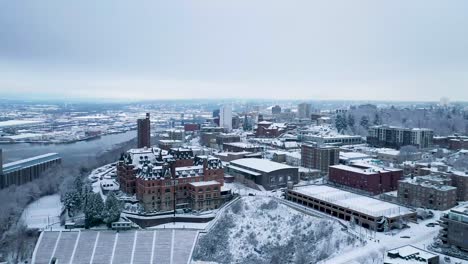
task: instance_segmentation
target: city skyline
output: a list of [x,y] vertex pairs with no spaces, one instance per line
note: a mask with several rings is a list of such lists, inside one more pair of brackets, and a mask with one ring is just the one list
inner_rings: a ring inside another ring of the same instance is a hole
[[468,101],[468,54],[465,49],[468,39],[463,33],[468,23],[468,19],[464,14],[468,4],[462,1],[443,3],[436,1],[393,1],[389,3],[376,3],[372,1],[322,3],[298,0],[293,6],[279,1],[193,2],[178,2],[142,1],[137,4],[119,1],[97,3],[87,0],[71,4],[53,0],[25,4],[17,1],[3,2],[0,6],[0,24],[6,25],[0,34],[0,98],[33,98],[46,99],[77,98],[86,99],[97,98],[118,100],[169,99],[259,98],[280,99],[435,101],[447,96],[454,101]]

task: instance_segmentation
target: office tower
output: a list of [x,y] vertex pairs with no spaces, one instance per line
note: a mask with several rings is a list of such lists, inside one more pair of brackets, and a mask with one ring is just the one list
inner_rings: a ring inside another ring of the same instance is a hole
[[298,105],[298,117],[301,118],[310,118],[311,112],[311,105],[307,103],[302,103]]
[[327,145],[319,146],[316,144],[303,144],[301,148],[301,162],[303,167],[315,169],[319,170],[324,173],[328,173],[329,169],[329,166],[334,165],[339,163],[339,148],[332,146],[325,146]]
[[151,146],[150,125],[150,114],[146,112],[146,118],[137,120],[137,125],[138,133],[137,131],[138,141],[138,148],[149,147]]
[[232,130],[232,106],[228,104],[227,105],[223,105],[220,109],[220,127],[223,127],[225,130],[230,131]]

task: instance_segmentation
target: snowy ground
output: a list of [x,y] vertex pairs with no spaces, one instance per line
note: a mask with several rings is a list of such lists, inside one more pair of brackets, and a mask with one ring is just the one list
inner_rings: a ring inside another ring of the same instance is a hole
[[234,194],[238,194],[242,196],[248,196],[249,194],[265,196],[271,196],[280,197],[282,193],[280,190],[272,191],[262,191],[251,188],[237,182],[232,182],[234,183],[224,183],[224,187],[230,189],[231,189],[232,193]]
[[[373,233],[371,234],[366,232],[368,244],[360,250],[348,250],[337,256],[319,263],[325,264],[356,263],[360,263],[364,264],[369,263],[383,263],[383,255],[387,250],[403,246],[409,244],[423,249],[427,249],[427,246],[433,242],[433,238],[437,235],[440,229],[438,225],[434,227],[427,227],[426,224],[431,223],[435,223],[439,219],[442,212],[438,211],[433,211],[435,215],[432,219],[421,221],[418,224],[414,223],[409,223],[410,228],[401,230],[394,230],[393,234],[386,234],[382,232]],[[458,259],[456,261],[463,263],[468,263]],[[369,237],[373,235],[373,239]],[[443,254],[440,258],[444,258]]]
[[116,175],[116,167],[111,165],[113,164],[111,163],[95,169],[91,172],[89,176],[88,175],[89,180],[94,181],[92,184],[93,192],[98,193],[100,194],[104,201],[107,197],[103,194],[101,186],[101,181],[105,179],[105,178],[109,178]]
[[[327,259],[321,262],[322,264],[349,263],[381,263],[383,260],[383,255],[386,250],[391,249],[405,245],[410,244],[423,249],[433,242],[433,238],[438,235],[440,229],[438,225],[434,227],[427,227],[425,224],[437,222],[443,212],[439,211],[433,211],[435,215],[433,218],[415,223],[409,223],[410,228],[402,230],[394,230],[393,235],[380,232],[371,232],[363,228],[356,227],[352,232],[361,235],[368,243],[359,250],[353,250],[352,248],[348,250],[344,250],[342,254]],[[246,196],[250,193],[257,195],[250,198],[255,198],[259,196],[274,196],[278,197],[283,193],[280,191],[275,192],[267,191],[259,191],[248,187],[240,183],[226,183],[225,186],[231,189],[234,193],[238,193],[243,196]],[[468,263],[468,262],[453,258],[452,259],[462,263]],[[341,222],[348,224],[345,220]],[[408,238],[401,238],[403,237],[410,237]]]
[[200,261],[209,261],[223,263],[286,263],[290,262],[301,263],[315,263],[319,260],[339,253],[345,249],[360,245],[353,236],[341,230],[341,226],[335,222],[306,215],[288,207],[268,197],[262,196],[244,197],[232,204],[229,208],[208,233],[199,239],[194,254],[195,263],[203,263]]
[[60,214],[62,206],[59,194],[52,195],[43,197],[28,205],[22,214],[21,219],[25,224],[29,228],[37,228],[41,229],[45,228],[49,226],[60,226]]

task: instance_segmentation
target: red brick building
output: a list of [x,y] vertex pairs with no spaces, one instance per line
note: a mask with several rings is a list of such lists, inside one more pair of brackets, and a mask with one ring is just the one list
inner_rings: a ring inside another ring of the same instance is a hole
[[274,123],[266,121],[262,121],[257,124],[256,135],[256,137],[261,137],[274,138],[278,137],[287,131],[287,125],[283,123]]
[[150,114],[146,112],[146,118],[137,120],[137,147],[139,148],[148,147],[148,149],[151,145],[150,124]]
[[373,194],[377,194],[397,190],[398,186],[398,181],[402,179],[403,173],[402,169],[384,168],[366,164],[353,164],[351,165],[335,165],[329,167],[329,181],[342,185],[348,186],[352,188],[359,189]]
[[192,132],[200,130],[200,125],[198,124],[184,124],[184,130],[187,132]]
[[[131,150],[123,155],[117,167],[118,178],[121,186],[121,190],[129,194],[134,194],[145,210],[149,212],[169,211],[174,209],[174,196],[177,209],[184,208],[190,208],[194,210],[216,209],[223,203],[224,199],[221,195],[221,188],[224,182],[224,170],[221,161],[215,157],[207,156],[202,156],[194,157],[192,151],[187,149],[172,149],[164,156],[162,150],[154,151],[158,149],[153,148],[150,153],[144,149],[141,151],[145,154],[135,153],[139,150]],[[209,188],[193,188],[206,185],[207,181]]]

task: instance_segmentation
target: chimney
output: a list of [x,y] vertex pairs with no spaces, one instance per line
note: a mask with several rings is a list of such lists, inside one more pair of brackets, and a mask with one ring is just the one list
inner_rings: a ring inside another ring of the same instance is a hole
[[150,113],[146,113],[146,119],[150,119]]

